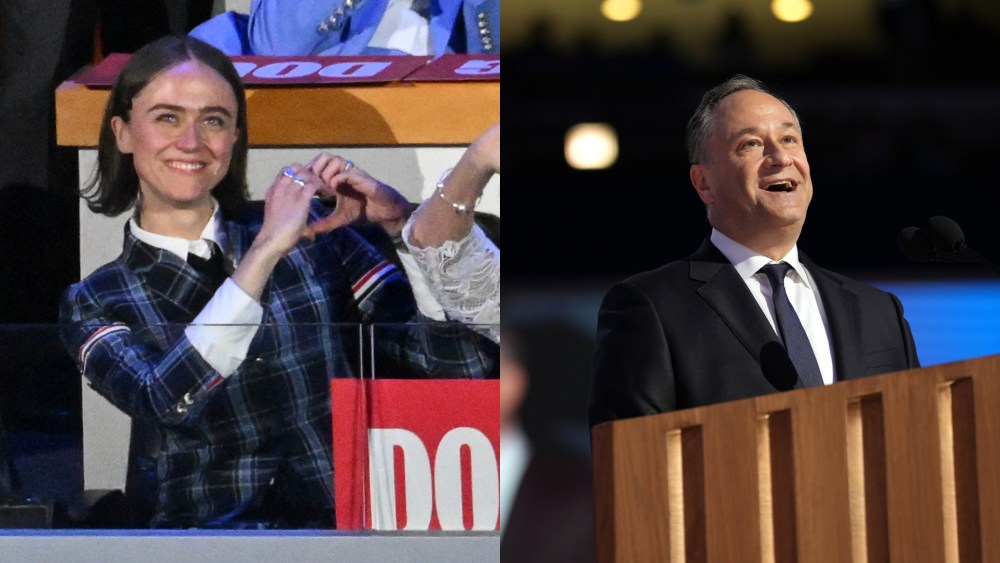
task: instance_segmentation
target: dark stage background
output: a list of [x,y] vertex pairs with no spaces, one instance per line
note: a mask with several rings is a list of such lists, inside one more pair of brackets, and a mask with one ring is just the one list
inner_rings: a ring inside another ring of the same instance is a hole
[[[995,246],[1000,240],[998,158],[1000,131],[1000,79],[995,54],[1000,51],[1000,25],[989,22],[967,1],[965,10],[947,17],[934,7],[961,2],[870,1],[871,8],[882,6],[880,47],[858,52],[825,51],[796,64],[777,64],[754,54],[753,44],[737,24],[718,39],[716,54],[703,63],[689,61],[664,36],[653,33],[645,45],[618,49],[602,46],[593,35],[612,22],[580,29],[577,42],[564,46],[553,38],[558,21],[537,21],[523,43],[505,45],[506,72],[503,106],[507,184],[505,216],[512,242],[503,277],[508,286],[539,281],[576,282],[589,277],[616,277],[653,267],[693,251],[709,229],[700,203],[689,182],[683,138],[685,124],[704,91],[738,71],[760,79],[791,103],[800,114],[816,192],[800,245],[821,264],[836,269],[920,277],[945,273],[944,269],[911,263],[896,248],[899,229],[937,215],[949,215],[963,226],[970,245],[996,257]],[[610,169],[580,172],[569,167],[563,157],[563,136],[570,125],[593,121],[610,123],[619,131],[620,157]],[[596,2],[581,2],[594,16],[599,21]],[[794,36],[788,35],[788,49],[797,49]],[[820,5],[811,18],[824,17]],[[766,12],[768,2],[756,2]]]
[[[538,398],[526,405],[528,419],[544,419],[553,404],[582,424],[587,394],[589,359],[600,298],[612,282],[692,253],[710,230],[702,206],[689,182],[683,128],[705,90],[738,72],[757,77],[794,106],[801,118],[816,193],[799,246],[821,265],[896,292],[904,302],[924,365],[1000,352],[1000,277],[978,264],[916,263],[904,257],[896,243],[899,230],[942,214],[962,225],[969,245],[994,262],[1000,261],[1000,84],[995,53],[1000,52],[1000,6],[985,1],[885,0],[816,3],[811,19],[795,24],[778,22],[769,14],[769,2],[680,0],[645,2],[637,20],[617,23],[602,19],[599,2],[556,2],[544,9],[522,0],[507,0],[504,10],[506,75],[502,103],[505,140],[507,248],[511,248],[504,270],[504,325],[525,326],[534,337],[528,344],[545,360],[545,373],[533,373]],[[564,134],[579,122],[608,122],[618,131],[620,156],[607,170],[583,171],[570,168],[563,157]],[[569,348],[545,336],[564,332],[579,336]]]

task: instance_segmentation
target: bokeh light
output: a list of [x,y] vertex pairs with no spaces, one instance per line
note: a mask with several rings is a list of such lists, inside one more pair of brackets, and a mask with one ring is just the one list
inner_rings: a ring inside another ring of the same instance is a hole
[[617,134],[614,128],[605,123],[581,123],[570,128],[567,132],[565,138],[565,157],[568,164],[572,167],[578,169],[602,169],[607,168],[614,164],[618,156],[618,145]]

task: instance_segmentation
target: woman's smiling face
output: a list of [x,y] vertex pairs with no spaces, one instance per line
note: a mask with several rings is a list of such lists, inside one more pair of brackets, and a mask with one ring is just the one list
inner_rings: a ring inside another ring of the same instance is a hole
[[128,121],[115,116],[111,123],[120,152],[132,155],[139,182],[143,211],[164,211],[210,206],[211,190],[227,175],[238,134],[236,124],[238,108],[235,94],[226,80],[214,70],[194,60],[189,60],[159,72],[133,99]]

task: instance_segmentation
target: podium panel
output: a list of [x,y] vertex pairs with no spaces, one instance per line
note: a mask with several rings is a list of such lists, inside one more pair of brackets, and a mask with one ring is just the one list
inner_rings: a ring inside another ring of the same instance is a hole
[[990,531],[1000,529],[1000,486],[994,476],[996,463],[1000,461],[1000,420],[994,412],[1000,397],[1000,355],[996,355],[676,412],[600,424],[593,431],[599,561],[715,562],[746,561],[872,562],[881,561],[1000,561],[1000,539]]

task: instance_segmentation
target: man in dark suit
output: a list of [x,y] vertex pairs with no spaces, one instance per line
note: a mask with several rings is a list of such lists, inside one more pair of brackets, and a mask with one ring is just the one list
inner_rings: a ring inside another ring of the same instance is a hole
[[822,384],[919,366],[914,343],[899,300],[892,295],[818,267],[796,248],[813,192],[798,116],[786,102],[770,94],[759,81],[738,75],[707,92],[689,122],[687,134],[691,181],[706,208],[713,233],[692,256],[624,280],[610,289],[600,308],[590,411],[590,424],[752,397],[803,386]]

